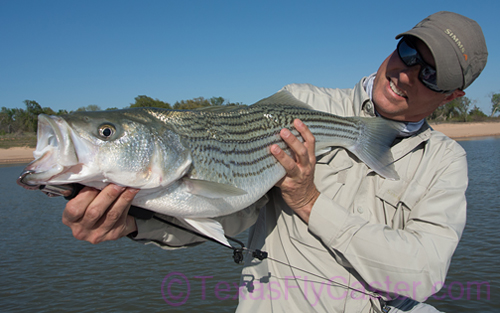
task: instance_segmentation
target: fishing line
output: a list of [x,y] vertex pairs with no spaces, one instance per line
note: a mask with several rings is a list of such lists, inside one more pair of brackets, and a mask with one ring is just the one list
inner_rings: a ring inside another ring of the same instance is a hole
[[[386,304],[385,300],[378,294],[374,292],[366,292],[332,280],[320,275],[303,269],[290,264],[268,256],[267,252],[257,249],[250,249],[245,247],[244,243],[239,240],[226,235],[225,236],[229,241],[237,242],[240,246],[239,248],[231,246],[228,246],[210,237],[169,221],[157,216],[150,211],[146,210],[145,211],[151,212],[151,218],[155,219],[159,221],[205,239],[216,243],[233,250],[233,259],[235,263],[240,264],[243,262],[243,252],[251,253],[252,257],[261,260],[268,259],[275,262],[289,267],[303,272],[321,279],[322,281],[309,280],[307,281],[323,284],[327,281],[339,287],[358,292],[360,293],[379,300],[382,310],[380,312],[377,307],[373,308],[381,313],[387,313],[390,309]],[[137,213],[144,209],[132,206],[133,210],[132,215],[137,218],[135,210],[137,210]],[[297,279],[302,281],[305,279]]]

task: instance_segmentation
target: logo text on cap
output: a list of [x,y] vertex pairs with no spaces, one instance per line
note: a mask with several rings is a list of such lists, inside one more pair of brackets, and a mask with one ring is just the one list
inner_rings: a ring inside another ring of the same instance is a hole
[[460,40],[450,29],[446,29],[445,32],[456,44],[457,46],[463,54],[463,55],[466,61],[468,57],[466,53],[465,55],[465,49]]

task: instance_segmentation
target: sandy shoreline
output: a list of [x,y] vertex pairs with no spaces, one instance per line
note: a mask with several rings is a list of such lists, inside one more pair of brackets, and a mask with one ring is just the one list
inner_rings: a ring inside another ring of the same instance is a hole
[[484,122],[482,123],[451,123],[435,124],[431,124],[432,128],[443,133],[449,137],[456,140],[460,140],[469,138],[478,137],[500,136],[500,122]]
[[[500,122],[486,122],[484,123],[467,123],[435,124],[430,124],[434,129],[443,133],[452,138],[459,140],[477,137],[500,136]],[[20,147],[14,147],[16,148],[0,149],[0,164],[28,163],[32,161],[34,148]]]
[[4,149],[0,149],[0,164],[28,163],[34,159],[33,154],[34,148],[22,147],[13,147],[15,148]]

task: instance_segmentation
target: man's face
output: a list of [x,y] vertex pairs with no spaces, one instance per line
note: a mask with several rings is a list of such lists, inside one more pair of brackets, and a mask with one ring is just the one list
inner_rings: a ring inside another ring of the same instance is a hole
[[[456,90],[450,94],[444,94],[435,92],[426,87],[418,78],[421,65],[416,65],[408,68],[399,57],[397,51],[394,51],[382,64],[377,72],[374,82],[373,91],[373,101],[378,113],[384,117],[395,120],[401,121],[416,122],[430,115],[434,110],[459,96],[466,94],[460,90]],[[421,41],[416,38],[415,43],[416,48],[425,62],[432,66],[436,66],[429,48]]]

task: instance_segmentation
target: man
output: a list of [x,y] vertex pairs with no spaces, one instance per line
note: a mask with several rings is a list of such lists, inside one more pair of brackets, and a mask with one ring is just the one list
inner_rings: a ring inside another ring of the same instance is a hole
[[[281,312],[376,312],[390,308],[390,312],[437,312],[433,307],[421,303],[442,287],[453,254],[465,226],[466,212],[467,165],[464,151],[456,142],[431,129],[424,119],[440,106],[465,94],[463,90],[476,79],[486,64],[487,51],[481,28],[472,20],[452,12],[438,12],[425,19],[409,31],[396,36],[400,40],[396,49],[382,64],[376,74],[362,80],[352,89],[339,90],[296,84],[286,86],[281,90],[319,110],[345,116],[377,116],[403,122],[407,125],[391,148],[400,181],[385,180],[344,149],[336,149],[317,158],[314,154],[314,137],[298,119],[293,123],[304,139],[303,144],[285,128],[281,133],[282,138],[295,153],[295,158],[290,157],[276,145],[270,147],[271,152],[287,171],[287,175],[257,204],[240,212],[219,219],[228,234],[238,233],[256,221],[249,235],[249,248],[268,251],[270,257],[261,261],[246,254],[238,311]],[[95,243],[128,235],[139,241],[152,241],[167,249],[203,240],[153,220],[135,220],[125,214],[137,190],[110,185],[100,192],[86,187],[75,199],[69,201],[63,215],[63,222],[72,228],[75,237]]]

